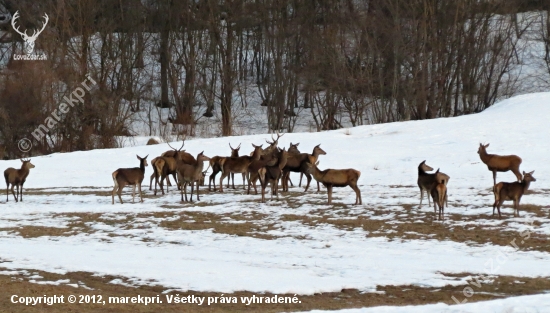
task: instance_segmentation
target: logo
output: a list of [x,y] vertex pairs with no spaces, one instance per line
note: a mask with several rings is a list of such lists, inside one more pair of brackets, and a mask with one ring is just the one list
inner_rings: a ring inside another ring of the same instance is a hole
[[37,38],[45,28],[49,20],[48,14],[44,14],[45,21],[42,27],[43,28],[39,30],[33,29],[33,35],[29,36],[26,29],[25,32],[21,32],[15,24],[16,20],[20,17],[17,10],[12,18],[11,23],[14,30],[19,33],[24,41],[24,49],[27,55],[18,55],[14,54],[14,60],[20,59],[31,60],[43,60],[47,58],[44,54],[40,55],[33,54],[35,45],[35,42]]

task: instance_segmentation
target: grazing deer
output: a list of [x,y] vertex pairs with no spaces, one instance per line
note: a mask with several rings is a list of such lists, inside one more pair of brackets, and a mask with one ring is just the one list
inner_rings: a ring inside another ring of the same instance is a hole
[[[288,157],[286,166],[283,170],[282,183],[283,191],[288,191],[288,179],[290,172],[298,172],[302,173],[306,176],[307,182],[304,192],[308,190],[311,180],[311,175],[305,172],[305,163],[310,163],[308,162],[313,161],[313,165],[318,159],[319,155],[326,155],[326,153],[322,148],[321,150],[320,145],[315,146],[311,155],[306,153],[294,154],[289,154]],[[320,190],[319,183],[318,185],[318,191]]]
[[199,182],[203,175],[203,171],[204,161],[208,161],[211,159],[206,156],[202,152],[197,155],[195,164],[187,164],[178,159],[177,172],[178,180],[180,185],[181,195],[181,201],[184,202],[184,193],[185,195],[185,201],[188,201],[186,189],[188,184],[192,185],[191,186],[191,193],[190,200],[192,203],[192,199],[194,188],[195,181],[197,186],[196,189],[197,201],[200,201],[199,192]]
[[[225,158],[226,157],[215,156],[211,158],[210,159],[210,165],[212,168],[212,173],[209,178],[209,184],[208,189],[210,192],[212,181],[214,186],[214,190],[216,190],[215,181],[215,179],[218,173],[221,172],[221,167],[220,163],[221,159]],[[233,147],[229,144],[231,151],[231,156],[229,157],[239,157],[239,152],[241,145],[241,144],[236,148],[231,148]],[[228,175],[228,181],[227,185],[229,189],[229,187],[230,178]],[[244,183],[244,177],[243,179],[243,185]],[[234,180],[233,182],[233,188],[234,186]]]
[[120,168],[113,172],[112,176],[114,183],[114,187],[112,191],[112,204],[114,204],[115,193],[117,193],[121,204],[123,203],[121,196],[122,189],[126,186],[129,185],[133,186],[132,197],[132,202],[134,203],[136,185],[137,185],[140,197],[140,201],[143,202],[141,187],[142,182],[144,178],[145,168],[148,164],[146,160],[148,156],[142,158],[136,155],[140,163],[140,167],[132,168]]
[[[223,187],[222,183],[224,178],[228,176],[231,173],[247,173],[249,165],[255,160],[259,160],[262,153],[262,145],[258,146],[252,144],[254,151],[252,156],[245,156],[224,158],[220,161],[220,165],[222,170],[222,174],[220,178],[220,192],[223,192]],[[244,184],[242,188],[246,188]]]
[[[426,164],[426,159],[419,164],[418,169],[418,176],[417,183],[420,189],[421,194],[420,195],[420,203],[419,207],[421,207],[423,198],[424,191],[426,191],[428,197],[429,205],[431,205],[430,201],[430,197],[431,191],[437,182],[444,180],[446,186],[450,178],[446,173],[439,172],[439,168],[436,173],[427,173],[427,171],[431,171],[434,169]],[[447,202],[447,194],[446,196],[446,204]]]
[[495,201],[493,205],[493,216],[495,212],[495,208],[499,209],[498,210],[499,218],[501,218],[501,213],[500,209],[504,201],[510,200],[514,202],[514,216],[519,216],[519,204],[522,196],[525,194],[529,187],[531,182],[535,182],[537,180],[532,176],[534,171],[527,173],[523,172],[523,179],[519,182],[514,182],[510,183],[506,182],[500,182],[494,186],[494,191]]
[[516,155],[509,155],[503,156],[491,154],[487,154],[486,148],[489,147],[489,144],[484,145],[480,143],[478,150],[478,154],[479,154],[482,162],[486,164],[489,170],[493,172],[494,185],[496,185],[496,172],[506,172],[511,170],[516,176],[518,182],[522,180],[522,176],[519,169],[522,159]]
[[431,195],[433,199],[434,205],[434,213],[437,214],[436,204],[439,208],[439,220],[442,220],[444,217],[444,208],[445,202],[447,198],[447,194],[446,181],[442,178],[441,181],[435,183],[434,185],[431,189]]
[[321,183],[327,188],[328,198],[328,204],[332,204],[332,191],[333,187],[342,187],[349,186],[356,192],[356,198],[355,205],[362,205],[362,200],[360,191],[357,185],[358,180],[361,174],[361,172],[354,169],[328,169],[320,171],[314,163],[313,157],[309,160],[311,161],[304,164],[306,169],[305,172],[312,175],[317,181]]
[[265,190],[268,184],[272,185],[271,186],[271,198],[273,198],[273,195],[276,195],[278,200],[278,182],[282,175],[282,170],[286,165],[288,157],[288,152],[284,149],[278,152],[278,154],[276,157],[277,162],[272,165],[267,165],[258,170],[258,177],[260,181],[262,189],[262,198],[261,202],[265,202]]
[[[30,169],[36,167],[30,161],[30,159],[20,159],[22,164],[20,169],[10,168],[6,169],[4,172],[5,181],[7,186],[6,189],[6,202],[8,202],[9,194],[8,190],[11,183],[11,190],[13,195],[16,202],[18,202],[19,197],[22,202],[23,186],[30,172]],[[17,196],[14,191],[14,187],[17,187]]]

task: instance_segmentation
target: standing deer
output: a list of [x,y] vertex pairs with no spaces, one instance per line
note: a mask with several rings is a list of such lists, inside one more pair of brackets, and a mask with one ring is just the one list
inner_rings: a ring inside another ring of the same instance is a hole
[[[444,208],[445,202],[447,198],[447,193],[446,182],[443,178],[438,182],[440,183],[436,182],[431,190],[431,195],[433,199],[434,205],[434,213],[437,214],[436,204],[439,208],[439,220],[442,220],[444,217]],[[437,171],[436,174],[438,173]]]
[[114,204],[115,193],[117,193],[121,204],[123,203],[121,196],[122,189],[126,186],[129,185],[133,186],[132,197],[132,202],[134,203],[136,185],[137,185],[140,197],[140,201],[143,202],[141,187],[142,182],[144,178],[145,168],[148,164],[146,160],[148,156],[142,158],[136,155],[140,163],[140,167],[132,168],[120,168],[113,172],[112,176],[114,183],[114,187],[112,191],[112,204]]
[[534,171],[527,173],[523,172],[523,179],[519,182],[514,182],[510,183],[506,182],[500,182],[494,186],[494,191],[495,201],[493,205],[493,216],[495,212],[495,208],[499,209],[498,210],[499,218],[501,218],[501,213],[500,209],[504,201],[510,200],[514,202],[514,216],[519,216],[519,204],[522,196],[525,194],[529,187],[531,182],[535,182],[537,180],[532,176]]
[[191,193],[190,200],[192,203],[192,199],[194,188],[195,181],[197,186],[196,188],[197,201],[200,201],[199,192],[199,182],[203,175],[203,171],[204,161],[208,161],[211,159],[206,156],[202,152],[197,155],[196,164],[187,164],[178,159],[177,171],[178,179],[180,185],[181,195],[181,201],[184,202],[184,192],[185,194],[185,201],[188,201],[186,188],[189,183],[191,186]]
[[[212,168],[212,173],[209,178],[209,184],[208,189],[210,192],[212,181],[214,186],[214,190],[216,190],[215,181],[215,179],[218,173],[221,172],[221,167],[220,163],[223,158],[226,158],[224,157],[219,156],[215,156],[211,158],[210,159],[210,165]],[[236,148],[232,148],[232,147],[229,142],[229,144],[231,151],[231,156],[229,157],[239,157],[239,152],[241,145],[241,144]],[[229,189],[229,187],[230,178],[228,175],[228,181],[227,185]],[[243,181],[244,183],[244,178]]]
[[[431,206],[430,199],[431,191],[437,182],[444,180],[444,184],[447,185],[450,178],[446,173],[439,172],[439,168],[436,173],[427,173],[427,171],[431,171],[434,169],[426,164],[426,159],[419,164],[418,169],[418,176],[417,183],[420,189],[421,194],[420,197],[420,203],[419,207],[421,208],[423,197],[424,191],[426,191],[429,203]],[[447,194],[446,196],[446,203],[447,201]]]
[[271,198],[273,198],[273,195],[276,195],[278,200],[278,182],[282,174],[282,170],[285,166],[288,158],[288,152],[284,149],[280,151],[276,157],[277,162],[272,165],[267,164],[263,167],[258,170],[258,177],[259,177],[262,189],[262,198],[261,202],[265,202],[265,190],[268,184],[272,185],[271,186]]
[[[299,143],[293,144],[291,141],[289,146],[288,153],[293,154],[299,154],[301,153],[299,149],[298,148]],[[300,176],[299,187],[301,187],[302,180],[303,176],[303,174],[304,173],[300,172]],[[290,177],[290,174],[288,177],[288,181],[292,187],[294,186]]]
[[[262,153],[262,145],[257,146],[253,144],[254,150],[252,156],[245,156],[224,158],[220,161],[220,165],[222,170],[222,174],[220,178],[220,192],[223,192],[223,179],[231,173],[247,173],[249,165],[255,160],[259,160]],[[243,190],[247,187],[243,185]]]
[[[18,202],[18,197],[22,202],[23,186],[30,172],[30,169],[35,167],[30,161],[30,159],[25,160],[20,158],[22,164],[20,169],[10,168],[6,169],[4,172],[5,181],[7,186],[6,189],[6,202],[8,202],[9,194],[8,190],[11,183],[11,190],[13,195],[16,202]],[[14,191],[14,187],[17,187],[17,196]]]
[[[320,148],[320,144],[315,146],[311,155],[306,153],[294,154],[289,154],[285,168],[283,170],[282,183],[283,191],[288,191],[288,179],[290,172],[298,172],[302,173],[306,176],[307,182],[304,192],[308,190],[311,180],[311,175],[305,172],[305,164],[313,160],[313,165],[318,159],[319,155],[326,155],[326,152]],[[318,191],[320,190],[319,183],[318,185]]]
[[519,169],[522,159],[516,155],[509,155],[503,156],[491,154],[487,154],[486,148],[489,147],[489,144],[484,145],[480,143],[478,150],[478,154],[479,154],[482,162],[486,164],[489,170],[493,172],[494,185],[496,185],[496,172],[506,172],[511,170],[516,176],[518,182],[522,180],[522,176]]
[[354,169],[327,169],[322,171],[317,168],[312,157],[309,162],[305,163],[305,173],[313,175],[316,180],[321,183],[327,188],[328,198],[328,204],[332,204],[332,191],[333,187],[342,187],[349,186],[356,192],[356,198],[355,205],[362,205],[362,200],[360,191],[357,185],[358,180],[361,174],[361,172]]

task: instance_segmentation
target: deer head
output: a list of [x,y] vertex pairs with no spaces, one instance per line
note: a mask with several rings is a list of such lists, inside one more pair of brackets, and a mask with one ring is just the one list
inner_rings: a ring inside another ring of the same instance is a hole
[[27,35],[27,32],[21,32],[17,26],[16,28],[15,21],[20,17],[18,11],[16,11],[16,12],[13,16],[11,23],[14,30],[21,35],[25,43],[25,50],[27,54],[32,54],[34,50],[35,42],[35,41],[40,33],[44,30],[49,20],[49,18],[47,14],[44,15],[45,22],[44,23],[42,27],[38,32],[35,28],[35,30],[33,30],[33,34],[31,36]]

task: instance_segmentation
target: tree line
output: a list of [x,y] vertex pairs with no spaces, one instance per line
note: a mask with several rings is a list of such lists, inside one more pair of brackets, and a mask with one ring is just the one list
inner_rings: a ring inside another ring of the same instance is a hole
[[[36,50],[47,54],[47,60],[34,61],[14,60],[12,56],[23,51],[23,43],[7,18],[0,22],[3,33],[0,39],[0,140],[7,157],[20,157],[17,141],[28,136],[89,74],[98,85],[85,95],[83,103],[71,109],[45,137],[34,143],[33,154],[117,147],[120,136],[134,135],[131,125],[137,112],[151,112],[156,108],[166,108],[170,113],[164,125],[185,125],[185,131],[192,135],[194,126],[199,119],[212,118],[217,111],[221,120],[220,136],[234,134],[235,107],[257,105],[266,106],[266,130],[293,131],[298,114],[311,114],[317,130],[339,129],[346,123],[356,125],[455,116],[482,111],[501,99],[514,95],[522,83],[517,81],[525,58],[523,40],[527,35],[541,42],[543,60],[547,66],[543,75],[550,75],[550,3],[542,0],[406,0],[122,0],[118,1],[100,0],[0,0],[1,13],[9,17],[19,10],[21,29],[39,29],[45,12],[49,17],[49,24],[36,42]],[[160,125],[149,128],[150,135],[163,135],[167,130]]]

